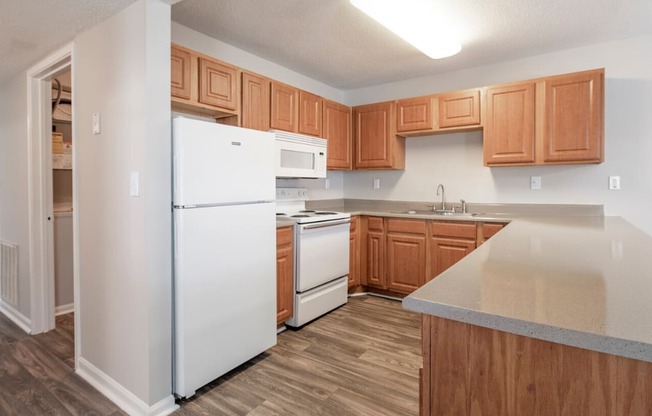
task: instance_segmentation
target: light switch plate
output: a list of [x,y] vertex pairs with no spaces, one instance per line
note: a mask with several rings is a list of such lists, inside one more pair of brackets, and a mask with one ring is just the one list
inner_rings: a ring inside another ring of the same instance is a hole
[[130,172],[130,196],[134,197],[138,197],[139,195],[139,172],[137,171],[134,171]]
[[101,124],[100,113],[93,113],[92,116],[92,135],[96,135],[100,134],[101,130]]

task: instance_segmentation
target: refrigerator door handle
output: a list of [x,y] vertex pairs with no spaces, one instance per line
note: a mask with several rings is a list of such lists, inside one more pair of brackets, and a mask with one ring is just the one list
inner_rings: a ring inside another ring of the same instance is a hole
[[270,200],[259,200],[255,201],[251,201],[233,202],[225,203],[203,204],[176,205],[172,206],[176,209],[182,209],[205,208],[216,207],[235,206],[250,205],[271,203],[276,201]]

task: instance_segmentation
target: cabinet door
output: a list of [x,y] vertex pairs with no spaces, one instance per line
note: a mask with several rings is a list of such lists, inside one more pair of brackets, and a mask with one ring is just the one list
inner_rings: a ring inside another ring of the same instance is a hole
[[438,123],[439,128],[445,128],[471,126],[480,124],[480,89],[470,90],[438,95],[439,118]]
[[360,244],[359,217],[355,216],[351,217],[350,238],[350,256],[349,263],[350,267],[349,274],[348,286],[351,287],[360,285]]
[[474,250],[475,246],[475,240],[454,239],[450,238],[432,237],[430,243],[431,272],[432,276],[429,276],[427,281],[437,276]]
[[426,239],[425,235],[400,234],[388,233],[387,238],[386,256],[387,260],[385,274],[388,289],[393,291],[407,294],[412,292],[425,283],[426,249]]
[[238,105],[238,81],[237,83],[238,73],[237,68],[220,62],[203,58],[199,58],[199,102],[209,105],[235,111]]
[[599,163],[603,161],[603,70],[598,70],[550,78],[545,80],[545,112],[543,158],[545,162],[560,162],[579,161]]
[[387,168],[402,169],[404,165],[404,142],[397,140],[395,129],[394,102],[385,102],[356,107],[354,111],[355,135],[355,168]]
[[267,78],[247,72],[242,72],[242,127],[265,131],[270,130],[270,90],[269,81]]
[[294,270],[293,247],[293,230],[291,227],[283,228],[277,230],[277,267],[276,271],[277,275],[277,325],[280,325],[293,315],[293,302],[294,298],[293,275]]
[[429,130],[433,129],[433,113],[432,104],[433,98],[429,96],[398,100],[396,105],[397,121],[396,128],[397,132],[404,132],[425,130]]
[[192,56],[190,52],[184,49],[172,45],[171,50],[171,96],[179,98],[189,100],[191,99],[192,71]]
[[366,244],[367,250],[367,256],[366,260],[367,264],[367,285],[380,288],[385,288],[384,269],[385,237],[384,232],[380,231],[368,231]]
[[322,98],[316,95],[300,90],[299,93],[299,123],[298,132],[304,134],[316,136],[320,137],[322,134]]
[[287,85],[272,81],[271,84],[271,113],[270,124],[271,128],[291,132],[298,132],[298,105],[299,93],[297,89]]
[[521,83],[504,86],[491,87],[487,89],[486,118],[484,128],[484,159],[485,165],[515,164],[534,163],[535,159],[535,83]]
[[352,113],[351,108],[328,100],[324,100],[323,105],[323,136],[328,140],[327,159],[327,169],[349,170],[352,169]]

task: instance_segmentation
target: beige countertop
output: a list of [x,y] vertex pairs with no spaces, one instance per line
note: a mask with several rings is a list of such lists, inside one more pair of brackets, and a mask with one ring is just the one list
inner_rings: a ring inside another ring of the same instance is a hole
[[556,217],[530,217],[514,219],[509,225],[458,263],[404,299],[403,304],[406,309],[512,333],[601,352],[652,362],[652,243],[652,238],[619,217],[583,216]]

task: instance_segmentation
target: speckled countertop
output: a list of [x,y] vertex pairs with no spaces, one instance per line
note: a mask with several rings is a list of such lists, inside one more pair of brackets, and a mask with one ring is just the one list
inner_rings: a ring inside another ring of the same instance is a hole
[[652,238],[620,217],[604,217],[601,205],[468,204],[469,211],[478,215],[452,217],[399,213],[409,209],[426,209],[425,202],[338,200],[334,201],[313,201],[312,208],[337,210],[354,214],[443,220],[509,222],[505,228],[458,263],[404,299],[402,304],[406,309],[512,333],[601,352],[652,362]]
[[652,362],[652,238],[619,217],[574,216],[570,217],[535,217],[514,219],[509,225],[461,261],[403,300],[406,309],[530,337],[616,355]]

